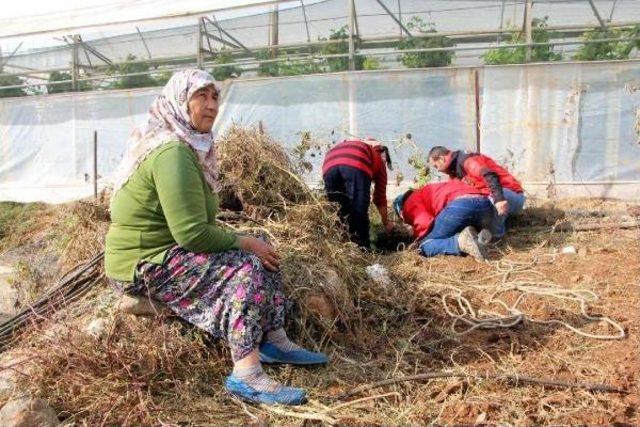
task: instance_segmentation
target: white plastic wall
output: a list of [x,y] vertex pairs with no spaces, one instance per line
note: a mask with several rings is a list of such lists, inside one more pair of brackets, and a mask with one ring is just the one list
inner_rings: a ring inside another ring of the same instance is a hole
[[[497,67],[365,72],[233,81],[225,92],[215,131],[224,132],[233,123],[248,126],[261,126],[290,150],[300,143],[303,131],[325,146],[352,135],[377,137],[391,146],[396,168],[390,175],[390,193],[396,192],[412,183],[415,170],[406,162],[411,155],[426,153],[433,145],[445,145],[458,149],[476,149],[476,72],[479,98],[481,150],[505,164],[523,181],[528,192],[551,196],[584,196],[640,199],[640,61],[612,63],[554,64]],[[98,167],[102,187],[118,162],[130,129],[144,121],[147,109],[159,88],[17,98],[0,100],[0,200],[62,202],[92,195],[93,131],[98,130]],[[309,158],[314,167],[307,177],[310,183],[319,183],[322,155]]]
[[481,150],[510,166],[526,183],[529,191],[550,196],[568,196],[572,195],[634,199],[640,199],[640,63],[636,62],[535,65],[523,67],[486,67],[483,74],[481,133]]

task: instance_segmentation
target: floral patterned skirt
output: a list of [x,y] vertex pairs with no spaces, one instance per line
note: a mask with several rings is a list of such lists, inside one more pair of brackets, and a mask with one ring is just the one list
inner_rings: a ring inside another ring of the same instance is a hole
[[143,261],[137,267],[135,281],[124,291],[131,294],[149,296],[162,302],[179,317],[229,344],[234,361],[242,359],[259,346],[263,336],[267,332],[283,327],[284,323],[286,301],[282,291],[281,274],[267,271],[255,255],[239,250],[208,254],[190,252],[178,246],[174,246],[168,252],[163,264],[159,265]]

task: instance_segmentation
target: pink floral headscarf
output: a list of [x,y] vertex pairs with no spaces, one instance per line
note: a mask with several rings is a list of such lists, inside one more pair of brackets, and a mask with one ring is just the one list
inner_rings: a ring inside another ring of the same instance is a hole
[[209,73],[198,69],[188,69],[176,73],[172,76],[163,89],[162,94],[154,100],[149,110],[147,123],[136,128],[129,137],[125,154],[114,174],[113,183],[113,196],[122,188],[144,160],[150,152],[162,145],[178,140],[186,144],[196,153],[206,181],[213,192],[218,191],[218,177],[213,136],[212,132],[202,133],[194,129],[190,121],[188,109],[188,102],[196,91],[208,86],[214,86],[219,91],[215,81]]

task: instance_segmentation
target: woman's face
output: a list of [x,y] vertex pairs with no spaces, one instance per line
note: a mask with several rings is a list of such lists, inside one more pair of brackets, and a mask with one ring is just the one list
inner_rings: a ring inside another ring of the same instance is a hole
[[188,103],[188,110],[191,123],[194,129],[202,133],[206,133],[210,132],[218,112],[218,93],[214,86],[207,86],[195,92]]

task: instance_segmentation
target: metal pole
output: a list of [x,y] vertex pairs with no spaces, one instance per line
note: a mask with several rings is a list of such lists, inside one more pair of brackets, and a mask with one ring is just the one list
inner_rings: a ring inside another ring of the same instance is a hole
[[[532,0],[526,0],[524,15],[525,43],[528,45],[532,43]],[[532,50],[531,46],[527,46],[526,51],[525,58],[525,62],[531,62]]]
[[21,46],[22,46],[23,42],[20,42],[16,48],[13,51],[6,59],[7,60],[3,60],[1,56],[1,51],[0,54],[0,72],[1,72],[4,66],[8,64],[8,63],[15,55]]
[[305,23],[306,32],[307,36],[307,42],[311,42],[307,15],[306,13],[306,9],[303,0],[300,0],[302,10]]
[[277,50],[279,35],[278,33],[279,29],[279,16],[278,5],[276,4],[272,6],[272,11],[270,15],[270,24],[271,22],[270,31],[270,38],[269,42],[272,59],[273,58],[277,57],[278,53],[278,48]]
[[[506,0],[502,0],[501,12],[500,21],[500,25],[499,29],[502,30],[504,26],[504,14],[505,10]],[[497,40],[498,43],[500,43],[501,39],[502,33],[498,33]]]
[[357,16],[357,11],[355,7],[355,0],[353,3],[353,9],[354,29],[354,35],[359,38],[360,35]]
[[[216,21],[211,21],[211,20],[207,18],[208,21],[222,33],[228,37],[230,39],[237,45],[246,51],[247,53],[252,54],[251,50],[249,49],[232,35],[221,27],[218,23],[216,19]],[[214,18],[215,20],[215,15]]]
[[605,22],[600,15],[593,1],[594,0],[589,0],[589,3],[593,11],[593,12],[597,19],[601,27],[606,30],[606,24]]
[[614,13],[616,6],[617,0],[614,0],[610,13],[608,21],[609,21],[610,24],[613,18]]
[[[401,0],[398,0],[398,18],[401,24],[402,24],[402,17]],[[403,38],[403,33],[402,26],[399,26],[399,37],[401,41]]]
[[206,21],[203,17],[201,20],[202,24],[203,36],[206,40],[209,52],[213,57],[213,47],[212,47],[209,35],[206,24]]
[[354,30],[354,20],[355,0],[349,0],[349,11],[348,9],[349,17],[349,26],[348,24],[349,36],[349,70],[354,71],[356,67],[355,66],[355,53]]
[[98,166],[97,153],[98,147],[97,136],[97,132],[98,131],[94,130],[93,137],[93,181],[94,193],[94,197],[97,201],[98,195]]
[[78,70],[78,62],[79,45],[78,40],[76,35],[73,35],[72,38],[73,39],[72,52],[71,74],[72,80],[71,84],[73,92],[78,90],[78,77],[79,79]]
[[376,0],[377,2],[385,11],[399,26],[407,35],[410,39],[412,36],[412,34],[393,13],[381,0]]
[[144,37],[143,36],[139,28],[136,25],[136,30],[147,52],[148,58],[152,60],[152,56],[149,48]]
[[479,78],[479,73],[478,69],[474,69],[473,73],[474,75],[475,102],[476,124],[476,151],[479,152],[481,151],[481,136],[480,132],[481,128],[481,118],[480,101]]
[[197,59],[196,57],[197,64],[197,68],[202,69],[203,69],[203,33],[202,29],[203,23],[203,18],[199,18],[198,23],[198,27],[197,50]]

